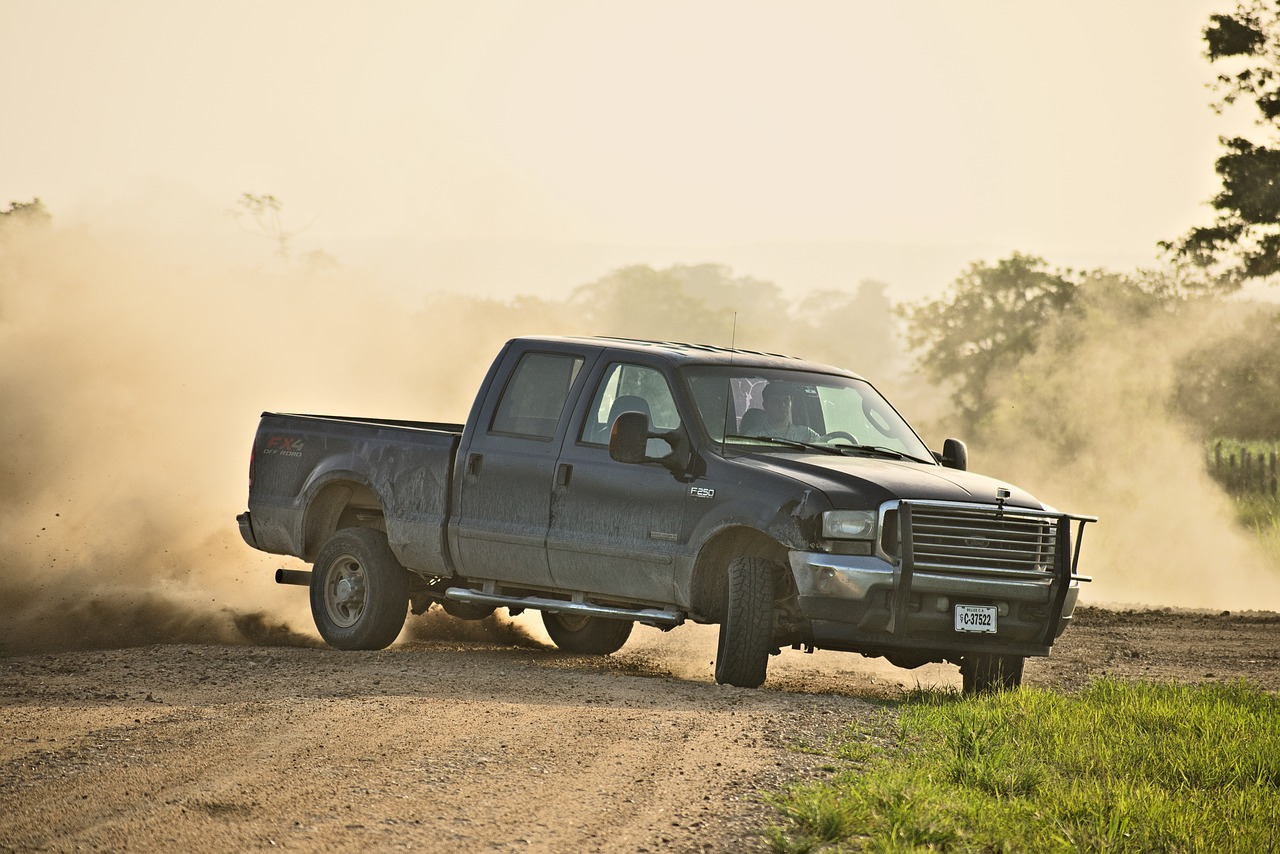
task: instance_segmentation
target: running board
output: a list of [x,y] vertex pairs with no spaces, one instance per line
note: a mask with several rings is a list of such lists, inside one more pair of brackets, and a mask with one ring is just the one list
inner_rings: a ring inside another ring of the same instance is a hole
[[684,613],[650,608],[637,610],[593,604],[592,603],[535,597],[507,596],[495,593],[486,593],[465,588],[451,587],[445,591],[444,598],[455,601],[477,604],[541,610],[556,613],[632,621],[655,626],[670,628],[682,624],[685,619]]

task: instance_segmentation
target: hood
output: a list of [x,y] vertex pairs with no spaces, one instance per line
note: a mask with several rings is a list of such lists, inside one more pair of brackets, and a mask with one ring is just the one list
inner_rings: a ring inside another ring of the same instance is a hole
[[737,459],[739,463],[781,474],[819,489],[828,496],[834,507],[872,507],[893,499],[950,501],[996,505],[998,488],[1009,489],[1010,497],[1005,500],[1006,506],[1034,509],[1048,509],[1030,494],[1006,482],[974,473],[920,463],[858,456],[838,456],[822,454],[788,454],[754,453]]

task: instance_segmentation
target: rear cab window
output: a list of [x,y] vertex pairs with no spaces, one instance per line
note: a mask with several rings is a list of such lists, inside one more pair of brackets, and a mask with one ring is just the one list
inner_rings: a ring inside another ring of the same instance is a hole
[[577,355],[539,352],[527,352],[521,356],[506,385],[495,410],[488,432],[493,434],[548,441],[554,437],[571,389],[583,365],[583,358]]

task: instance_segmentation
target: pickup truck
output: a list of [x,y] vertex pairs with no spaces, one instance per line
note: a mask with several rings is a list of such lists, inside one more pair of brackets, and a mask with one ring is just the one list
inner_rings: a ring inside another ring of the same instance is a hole
[[603,338],[527,337],[508,341],[492,364],[464,424],[264,413],[253,442],[247,512],[237,517],[242,538],[254,549],[302,558],[313,570],[277,570],[277,582],[309,586],[312,613],[321,636],[337,649],[380,649],[395,641],[407,617],[436,605],[459,619],[482,619],[498,608],[538,610],[552,642],[572,653],[604,655],[622,648],[636,622],[668,630],[687,621],[720,625],[714,677],[718,683],[754,688],[764,683],[769,659],[783,648],[844,650],[914,668],[933,661],[958,664],[966,694],[1018,686],[1026,656],[1045,656],[1070,621],[1084,576],[1077,574],[1084,525],[1097,519],[1057,512],[1011,484],[967,472],[967,447],[953,438],[933,453],[871,383],[849,371],[779,355],[702,345]]

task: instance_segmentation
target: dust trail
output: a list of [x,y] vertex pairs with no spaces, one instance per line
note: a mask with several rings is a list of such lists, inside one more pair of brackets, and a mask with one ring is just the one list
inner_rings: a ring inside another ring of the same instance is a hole
[[0,622],[0,653],[174,641],[312,643],[305,593],[274,585],[271,570],[283,560],[257,553],[240,542],[233,516],[244,508],[249,444],[262,409],[311,409],[461,420],[467,408],[451,387],[404,368],[420,364],[433,329],[415,325],[422,317],[376,292],[355,273],[323,274],[300,269],[237,270],[198,246],[160,245],[133,234],[99,238],[92,229],[22,222],[0,217],[0,402],[0,577],[6,618]]
[[551,647],[549,640],[543,640],[519,620],[497,612],[481,620],[463,620],[448,615],[436,605],[420,616],[410,618],[400,639],[411,641],[439,641],[465,643],[490,643],[534,649],[543,649]]
[[1085,294],[1086,315],[1046,330],[1039,351],[1002,382],[990,437],[972,449],[970,466],[1026,486],[1061,509],[1101,516],[1102,523],[1086,530],[1083,570],[1096,578],[1083,594],[1088,602],[1203,608],[1280,610],[1280,572],[1268,562],[1254,538],[1236,525],[1229,499],[1205,472],[1203,445],[1191,426],[1170,415],[1177,364],[1186,353],[1239,324],[1239,308],[1198,302],[1177,309],[1136,310],[1119,292],[1097,289]]

